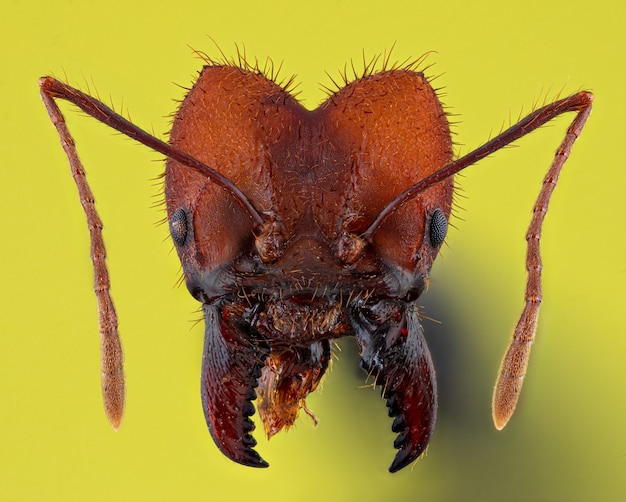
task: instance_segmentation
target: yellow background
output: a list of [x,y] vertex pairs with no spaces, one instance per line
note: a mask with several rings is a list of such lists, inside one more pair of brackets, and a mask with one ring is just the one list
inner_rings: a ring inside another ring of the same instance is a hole
[[[0,307],[0,500],[392,500],[625,500],[626,492],[625,188],[626,13],[620,1],[488,2],[374,1],[257,2],[108,2],[3,2],[1,9],[0,135],[2,204]],[[282,75],[298,74],[300,97],[312,108],[325,96],[320,87],[346,65],[394,47],[394,59],[415,58],[432,49],[429,69],[453,118],[458,153],[470,151],[539,101],[585,88],[596,93],[595,110],[565,169],[544,228],[544,306],[529,373],[518,411],[504,432],[496,432],[491,423],[489,399],[499,362],[522,304],[524,277],[524,235],[541,179],[571,117],[561,119],[468,170],[459,182],[463,192],[447,245],[434,268],[431,288],[423,299],[426,313],[443,324],[425,323],[440,381],[440,418],[426,458],[393,476],[385,471],[393,458],[391,423],[378,391],[363,387],[352,343],[346,343],[321,391],[308,401],[320,421],[316,430],[305,416],[294,429],[267,442],[258,431],[259,450],[272,466],[265,471],[241,467],[223,458],[206,430],[198,393],[203,329],[195,301],[177,284],[179,265],[161,218],[159,174],[164,170],[161,157],[64,106],[105,222],[113,286],[125,349],[128,391],[125,423],[117,434],[107,425],[101,405],[97,325],[86,227],[64,155],[37,93],[37,77],[51,73],[130,111],[134,123],[163,136],[177,100],[202,64],[188,46],[218,56],[213,37],[228,56],[235,55],[235,43],[244,46],[249,57],[283,62]]]

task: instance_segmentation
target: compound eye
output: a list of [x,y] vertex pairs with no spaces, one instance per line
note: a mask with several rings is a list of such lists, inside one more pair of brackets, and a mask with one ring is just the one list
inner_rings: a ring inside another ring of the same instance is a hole
[[429,235],[432,246],[435,248],[439,247],[443,242],[446,236],[448,227],[448,222],[444,212],[436,208],[431,217],[430,222]]
[[187,217],[185,212],[182,208],[178,208],[173,214],[169,221],[169,225],[170,233],[175,244],[180,247],[184,245],[186,241],[188,233],[188,222]]

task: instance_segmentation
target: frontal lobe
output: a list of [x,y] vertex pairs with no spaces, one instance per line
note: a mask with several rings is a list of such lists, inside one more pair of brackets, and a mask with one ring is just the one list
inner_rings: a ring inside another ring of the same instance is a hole
[[[282,193],[288,184],[284,178],[286,159],[292,157],[289,145],[296,145],[302,107],[287,91],[258,72],[227,65],[217,65],[204,68],[195,84],[183,101],[175,117],[170,136],[170,143],[214,169],[234,183],[246,195],[258,212],[265,214],[279,214],[286,232],[290,232],[293,225],[292,208],[298,205]],[[189,225],[189,241],[177,248],[186,274],[207,272],[231,262],[240,254],[253,251],[255,228],[249,214],[223,189],[196,172],[168,159],[165,177],[165,193],[169,219],[180,209],[185,211]]]
[[[343,184],[344,206],[336,209],[335,216],[321,216],[325,232],[332,232],[332,226],[339,222],[352,233],[361,233],[393,198],[428,175],[444,166],[452,160],[452,146],[448,122],[435,92],[423,75],[409,70],[390,70],[362,78],[348,85],[329,98],[319,109],[319,121],[324,140],[333,146],[332,157],[319,159],[323,163],[343,164],[349,175],[349,181]],[[393,214],[373,236],[374,252],[388,263],[409,270],[414,270],[421,259],[420,267],[428,271],[437,251],[428,242],[424,242],[426,221],[437,208],[449,217],[453,185],[452,180],[447,180],[427,190]]]

